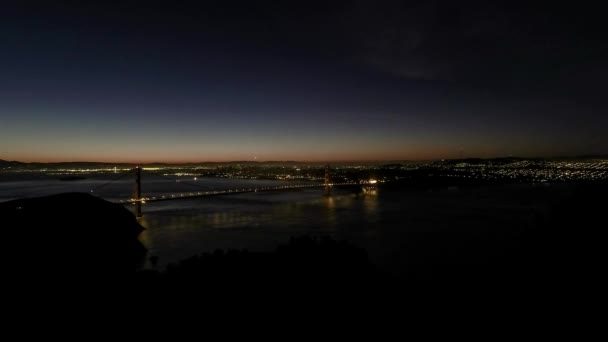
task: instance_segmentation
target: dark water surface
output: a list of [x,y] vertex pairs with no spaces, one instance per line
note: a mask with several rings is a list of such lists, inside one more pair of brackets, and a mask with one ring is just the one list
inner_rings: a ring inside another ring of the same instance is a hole
[[[317,188],[279,192],[262,192],[148,203],[143,206],[144,217],[140,221],[146,229],[139,238],[149,251],[149,255],[158,257],[157,268],[202,252],[211,252],[217,249],[247,249],[253,251],[273,250],[279,243],[286,242],[291,236],[314,235],[329,235],[337,239],[344,239],[366,249],[374,263],[389,268],[399,267],[403,257],[397,255],[411,233],[436,231],[460,233],[494,230],[499,231],[515,226],[522,227],[533,226],[538,218],[548,215],[552,205],[568,194],[570,187],[566,185],[507,185],[436,191],[410,191],[392,188],[388,185],[374,190],[363,191],[355,188],[334,189],[332,198],[322,197],[322,190]],[[86,192],[107,183],[107,179],[88,178],[84,180],[66,182],[52,179],[17,181],[0,181],[0,201],[71,191]],[[144,195],[175,194],[177,189],[189,191],[217,190],[244,187],[276,186],[286,182],[273,181],[218,179],[183,180],[192,184],[178,184],[165,180],[150,180],[144,184]],[[128,199],[132,192],[132,180],[121,180],[92,193],[109,200]],[[154,267],[148,260],[144,267]]]

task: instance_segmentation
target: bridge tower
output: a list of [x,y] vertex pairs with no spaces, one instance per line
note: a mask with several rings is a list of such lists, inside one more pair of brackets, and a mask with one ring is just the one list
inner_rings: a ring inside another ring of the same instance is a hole
[[325,167],[324,189],[324,196],[330,196],[331,194],[330,174],[330,167],[328,163]]
[[138,166],[136,166],[135,171],[135,187],[134,194],[135,212],[137,218],[142,217],[141,204],[141,168]]

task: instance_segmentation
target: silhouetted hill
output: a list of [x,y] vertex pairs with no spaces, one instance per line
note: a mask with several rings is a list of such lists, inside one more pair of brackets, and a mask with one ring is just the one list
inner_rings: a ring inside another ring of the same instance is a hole
[[540,158],[531,158],[509,157],[502,157],[498,158],[475,158],[453,159],[449,159],[442,162],[448,164],[457,164],[461,163],[474,164],[480,164],[488,162],[491,162],[495,164],[505,164],[512,163],[517,161],[530,160],[540,160]]
[[11,267],[16,267],[18,271],[43,273],[48,271],[77,274],[95,272],[100,275],[104,274],[134,272],[134,258],[139,261],[146,250],[136,238],[143,229],[130,211],[123,207],[83,193],[67,193],[52,196],[17,200],[0,203],[0,216],[2,220],[4,251],[10,258],[16,261]]
[[8,161],[0,159],[0,169],[6,168],[9,167],[13,167],[22,166],[26,164],[16,161]]
[[140,272],[136,275],[139,280],[160,279],[183,282],[190,285],[203,286],[214,284],[223,286],[233,284],[250,286],[258,284],[262,284],[274,286],[296,284],[300,286],[306,284],[316,287],[321,282],[336,284],[340,283],[347,284],[377,280],[378,273],[368,260],[367,253],[363,250],[343,241],[338,241],[328,238],[299,237],[290,239],[288,243],[281,245],[273,252],[252,252],[241,250],[218,251],[197,255],[168,266],[166,271],[161,273],[148,271]]
[[603,230],[606,225],[606,208],[608,208],[608,184],[583,184],[578,186],[569,198],[555,206],[552,217],[545,226],[544,237],[539,243],[543,243],[549,251],[545,255],[551,256],[547,263],[552,263],[563,277],[562,281],[590,282],[591,279],[602,277],[598,270],[604,267],[605,251]]

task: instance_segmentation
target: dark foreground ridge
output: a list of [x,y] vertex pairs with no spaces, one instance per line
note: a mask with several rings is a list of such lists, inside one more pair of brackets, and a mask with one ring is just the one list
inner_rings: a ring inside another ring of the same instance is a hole
[[251,252],[244,250],[217,250],[213,253],[203,253],[170,265],[162,272],[148,270],[136,272],[136,278],[148,284],[156,282],[163,283],[176,283],[200,286],[229,286],[234,284],[252,286],[263,284],[275,286],[284,285],[309,285],[317,289],[320,283],[343,284],[356,284],[363,281],[378,280],[384,277],[369,261],[366,251],[345,241],[337,241],[328,237],[314,237],[304,236],[291,238],[288,243],[280,245],[273,252]]
[[70,274],[93,273],[100,275],[133,273],[134,259],[139,260],[145,253],[145,249],[137,239],[143,229],[130,211],[123,207],[83,193],[66,193],[44,197],[23,199],[0,203],[0,215],[6,243],[4,249],[8,256],[15,261],[9,266],[30,274],[49,272]]

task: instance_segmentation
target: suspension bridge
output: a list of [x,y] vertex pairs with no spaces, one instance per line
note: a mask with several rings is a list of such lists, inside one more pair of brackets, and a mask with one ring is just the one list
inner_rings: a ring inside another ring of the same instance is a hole
[[117,177],[91,190],[91,192],[97,194],[100,189],[129,175],[134,175],[134,189],[132,197],[118,200],[117,203],[134,205],[135,216],[142,217],[142,204],[149,202],[153,202],[204,197],[260,192],[284,191],[309,188],[323,188],[323,196],[331,196],[331,187],[340,186],[369,185],[375,184],[375,181],[361,182],[331,182],[329,165],[326,165],[325,170],[324,183],[318,183],[296,184],[287,185],[247,187],[240,187],[228,189],[216,190],[211,190],[205,187],[205,191],[192,191],[192,189],[186,192],[180,192],[167,194],[149,195],[145,195],[142,191],[142,171],[149,172],[165,179],[189,186],[197,186],[196,184],[188,183],[182,183],[177,179],[172,179],[158,173],[138,167],[128,170]]

